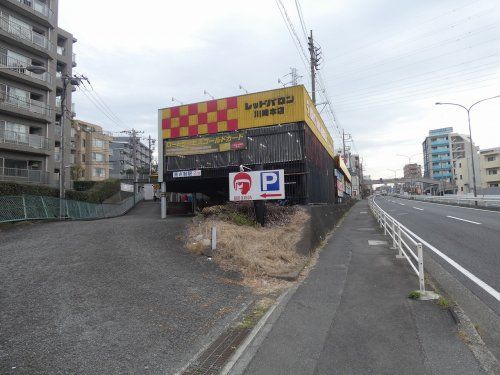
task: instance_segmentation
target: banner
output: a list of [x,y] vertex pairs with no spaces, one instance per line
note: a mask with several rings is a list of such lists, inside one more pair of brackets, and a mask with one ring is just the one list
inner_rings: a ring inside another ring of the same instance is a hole
[[166,156],[176,156],[195,155],[228,151],[246,149],[247,145],[247,137],[245,132],[236,132],[238,133],[233,133],[209,135],[201,137],[178,140],[166,140],[165,142],[164,151]]

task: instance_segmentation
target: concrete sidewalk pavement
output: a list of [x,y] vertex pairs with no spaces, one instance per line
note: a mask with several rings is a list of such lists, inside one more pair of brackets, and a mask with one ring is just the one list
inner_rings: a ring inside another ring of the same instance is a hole
[[473,354],[459,336],[456,323],[449,311],[438,306],[435,301],[415,301],[407,298],[409,292],[418,288],[418,280],[404,260],[396,260],[394,251],[387,245],[369,246],[368,240],[388,241],[378,229],[375,221],[369,212],[367,201],[362,201],[355,205],[322,251],[316,266],[305,280],[274,310],[268,321],[241,355],[231,370],[231,374],[449,374],[479,374],[483,373]]

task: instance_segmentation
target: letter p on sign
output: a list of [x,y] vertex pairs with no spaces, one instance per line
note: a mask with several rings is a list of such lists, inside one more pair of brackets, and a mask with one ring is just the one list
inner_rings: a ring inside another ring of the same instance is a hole
[[277,171],[274,171],[270,172],[261,172],[261,191],[279,191],[280,189],[279,176],[279,172]]

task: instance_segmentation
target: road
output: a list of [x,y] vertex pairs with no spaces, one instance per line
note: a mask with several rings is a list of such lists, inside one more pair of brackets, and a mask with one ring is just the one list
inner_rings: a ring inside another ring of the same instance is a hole
[[[476,296],[498,316],[500,315],[500,302],[494,295],[500,291],[500,212],[410,200],[386,196],[388,197],[376,197],[375,201],[387,212],[417,235],[423,239],[478,278],[481,282],[474,282],[433,252],[424,247],[424,265],[426,256],[431,256],[447,271]],[[488,293],[488,286],[492,288]]]
[[176,217],[163,220],[159,219],[159,204],[143,202],[125,216],[105,220],[60,222],[17,225],[7,230],[0,230],[0,374],[71,374],[113,374],[118,373],[151,374],[171,374],[184,365],[205,345],[213,340],[251,299],[250,292],[236,283],[205,258],[193,256],[184,250],[181,241],[177,240],[189,218]]

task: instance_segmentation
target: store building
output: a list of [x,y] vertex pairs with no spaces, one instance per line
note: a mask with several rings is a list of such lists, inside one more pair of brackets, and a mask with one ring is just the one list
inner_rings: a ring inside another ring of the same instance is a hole
[[246,168],[253,170],[260,169],[285,169],[285,193],[287,203],[334,203],[336,199],[333,154],[333,141],[322,119],[304,87],[300,85],[285,88],[161,109],[159,111],[159,138],[164,141],[159,144],[159,179],[165,181],[166,192],[202,193],[214,200],[228,201],[228,174]]

